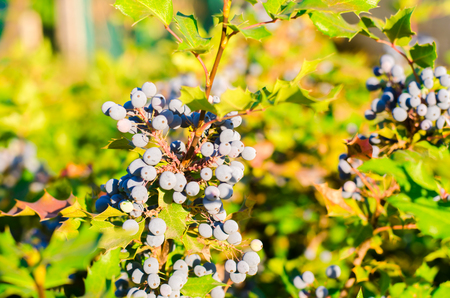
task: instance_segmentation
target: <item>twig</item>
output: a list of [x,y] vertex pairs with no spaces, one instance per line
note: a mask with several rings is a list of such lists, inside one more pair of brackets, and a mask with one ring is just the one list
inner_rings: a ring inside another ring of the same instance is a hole
[[[224,0],[223,13],[223,20],[222,33],[220,42],[219,46],[212,69],[209,76],[206,78],[205,95],[208,100],[211,92],[212,85],[214,81],[218,68],[222,55],[228,42],[227,35],[227,24],[230,11],[231,4],[231,0]],[[182,162],[182,166],[183,168],[187,166],[194,152],[199,140],[201,132],[199,136],[196,131],[195,136],[191,143],[185,156]],[[206,114],[206,110],[202,110],[200,114],[199,121],[199,126],[202,126]]]
[[373,234],[375,235],[381,232],[389,230],[405,230],[418,229],[417,225],[415,224],[408,224],[406,225],[402,225],[388,226],[380,227],[374,230]]

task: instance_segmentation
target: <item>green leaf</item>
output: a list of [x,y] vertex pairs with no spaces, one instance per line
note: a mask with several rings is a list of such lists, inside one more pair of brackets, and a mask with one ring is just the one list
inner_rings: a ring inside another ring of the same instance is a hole
[[201,277],[190,277],[186,283],[181,290],[181,293],[186,296],[193,297],[204,297],[214,288],[218,286],[225,286],[225,284],[217,281],[209,274]]
[[32,297],[36,292],[35,288],[25,288],[20,286],[12,285],[13,284],[0,283],[0,298],[15,297],[14,295],[21,297]]
[[335,13],[354,12],[358,15],[362,12],[367,12],[371,9],[376,8],[379,0],[373,0],[369,1],[365,0],[348,0],[344,1],[340,0],[304,0],[295,7],[299,9],[311,10],[329,13]]
[[292,1],[290,0],[267,0],[263,5],[266,11],[272,18],[280,13],[283,9],[283,5],[286,3]]
[[10,231],[9,227],[6,227],[4,232],[0,234],[0,255],[6,257],[10,260],[16,262],[18,265],[21,254],[21,253],[19,249],[16,244],[16,242],[13,237]]
[[45,288],[53,288],[65,284],[69,282],[69,275],[79,270],[86,269],[92,259],[95,255],[100,236],[97,232],[90,230],[86,227],[83,227],[76,238],[68,240],[64,240],[57,237],[52,237],[50,242],[46,249],[42,253],[42,263],[48,265],[47,273],[45,283]]
[[200,239],[198,235],[191,233],[187,233],[183,236],[182,241],[185,247],[187,254],[201,253],[203,248],[206,245],[198,241]]
[[342,86],[334,87],[328,95],[323,98],[315,98],[311,96],[309,91],[300,87],[299,83],[303,77],[312,72],[316,69],[318,65],[324,59],[317,59],[319,60],[310,61],[304,60],[301,71],[299,73],[292,81],[277,80],[275,85],[272,89],[267,88],[260,91],[263,98],[260,100],[262,106],[267,106],[289,102],[292,103],[304,105],[311,108],[317,112],[327,111],[329,102],[335,99],[342,88]]
[[83,297],[105,297],[105,292],[110,291],[107,287],[108,283],[105,281],[109,280],[113,280],[115,277],[120,275],[120,266],[117,265],[121,262],[119,257],[121,248],[117,248],[109,251],[104,254],[100,255],[99,259],[88,269],[88,273],[85,282],[86,295]]
[[[415,8],[408,8],[406,9],[402,9],[398,11],[395,15],[386,20],[385,26],[383,27],[383,31],[392,43],[395,43],[396,40],[407,39],[416,33],[411,30],[411,16]],[[399,42],[403,43],[402,41]]]
[[106,210],[101,213],[98,214],[93,216],[93,219],[97,221],[103,221],[111,217],[117,217],[124,216],[127,214],[111,206],[108,206]]
[[108,250],[120,247],[124,248],[133,241],[140,241],[140,239],[145,227],[145,219],[139,223],[139,229],[137,233],[133,235],[131,235],[120,227],[115,226],[111,223],[106,221],[95,221],[95,220],[90,223],[92,224],[91,229],[95,231],[101,232],[103,234],[99,243],[98,247]]
[[373,34],[370,30],[370,28],[377,28],[380,30],[382,30],[384,23],[382,20],[374,17],[362,16],[359,25],[361,28],[360,34],[364,35],[375,40],[379,40],[380,39],[377,35]]
[[79,218],[70,218],[65,221],[64,221],[60,227],[56,229],[53,235],[53,237],[59,237],[66,240],[75,238],[79,233],[78,230],[83,220]]
[[310,18],[319,31],[328,36],[332,37],[347,38],[350,40],[354,38],[361,30],[361,26],[358,24],[350,24],[345,21],[342,16],[330,13],[320,12],[314,12],[310,14]]
[[246,39],[251,38],[259,41],[263,38],[270,36],[271,36],[271,33],[267,30],[265,26],[258,26],[247,29],[245,29],[248,25],[248,21],[245,21],[242,14],[238,15],[235,15],[232,19],[228,24],[227,27],[235,32],[241,32],[244,36]]
[[382,157],[384,158],[372,159],[363,163],[363,165],[359,167],[359,170],[366,173],[371,172],[377,174],[381,176],[388,174],[392,175],[396,180],[399,184],[401,186],[407,191],[410,191],[411,185],[406,174],[400,165],[391,159],[386,157]]
[[184,209],[182,205],[173,203],[163,209],[159,214],[159,218],[163,219],[166,223],[167,229],[164,235],[166,239],[180,239],[184,233],[186,227],[187,217],[189,212]]
[[115,8],[120,10],[124,14],[133,18],[135,24],[147,17],[154,16],[158,18],[163,24],[167,26],[171,23],[173,16],[173,7],[172,0],[116,0],[114,6]]
[[247,40],[249,38],[254,39],[260,41],[264,38],[268,37],[272,35],[266,28],[265,26],[258,26],[260,27],[256,27],[247,29],[239,29],[239,30]]
[[385,293],[389,288],[391,280],[389,274],[382,270],[377,271],[380,273],[380,280],[379,282],[380,292],[383,296]]
[[110,143],[101,149],[122,149],[131,150],[135,148],[129,140],[123,137],[119,139],[113,139],[109,142]]
[[0,281],[12,284],[17,286],[21,288],[30,289],[35,289],[35,284],[33,279],[25,267],[20,267],[20,264],[13,259],[3,255],[0,255]]
[[244,91],[242,88],[238,87],[238,88],[232,90],[228,89],[222,94],[220,98],[220,102],[213,105],[219,118],[223,117],[228,113],[232,111],[243,111],[249,109],[255,101],[252,96],[251,92],[247,90]]
[[[369,279],[369,274],[370,272],[365,269],[361,266],[355,266],[352,270],[354,273],[356,277],[356,282],[359,283],[364,281],[368,281]],[[359,294],[358,295],[359,297]]]
[[437,266],[433,267],[429,267],[426,262],[423,262],[421,266],[416,270],[415,275],[415,276],[423,278],[425,280],[430,283],[433,283],[435,277],[439,271],[439,269]]
[[367,15],[365,16],[361,16],[361,20],[366,27],[369,28],[379,28],[381,31],[385,24],[384,21],[378,18],[371,16],[367,16]]
[[437,185],[434,179],[433,173],[430,169],[426,167],[423,160],[418,160],[416,161],[406,162],[403,164],[406,172],[412,180],[423,188],[430,190],[434,190],[438,191]]
[[441,283],[434,293],[433,292],[432,298],[450,297],[450,281],[446,281],[448,282]]
[[387,200],[390,204],[402,211],[414,215],[417,222],[417,225],[423,234],[429,235],[435,238],[446,238],[450,237],[450,230],[447,228],[450,223],[450,208],[442,206],[435,202],[428,199],[418,199],[413,202],[411,202],[410,198],[403,194],[399,194],[392,197]]
[[431,44],[419,45],[418,43],[411,48],[410,50],[410,54],[413,61],[415,63],[421,67],[425,68],[428,67],[434,68],[435,61],[437,57],[436,46],[435,41]]
[[188,16],[178,12],[175,17],[176,23],[178,28],[185,38],[182,43],[180,43],[178,47],[178,51],[184,52],[191,51],[197,54],[202,54],[206,53],[210,51],[212,47],[210,43],[211,38],[205,38],[201,37],[198,31],[198,25],[197,21],[193,15]]
[[184,104],[188,105],[191,110],[202,110],[209,111],[219,116],[219,118],[224,116],[231,111],[243,111],[250,108],[254,102],[252,95],[248,90],[244,91],[241,87],[231,90],[229,89],[222,94],[220,103],[218,103],[213,105],[209,103],[203,91],[198,87],[190,87],[182,86],[180,99]]
[[199,86],[195,87],[182,86],[181,91],[180,89],[181,94],[179,99],[193,111],[199,110],[203,110],[208,111],[215,113],[216,111],[213,105],[209,103],[207,99],[203,90],[201,90]]
[[161,207],[165,207],[173,203],[173,190],[169,190],[167,191],[160,188],[157,189],[158,193],[158,206]]
[[253,5],[257,4],[259,2],[256,0],[245,0],[248,2]]
[[362,289],[361,287],[356,298],[364,298],[362,290]]

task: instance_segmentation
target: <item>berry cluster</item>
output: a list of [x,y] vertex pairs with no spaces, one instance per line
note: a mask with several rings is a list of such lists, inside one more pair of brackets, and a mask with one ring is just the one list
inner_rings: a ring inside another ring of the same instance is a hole
[[[245,169],[244,164],[233,159],[240,157],[247,161],[256,158],[256,149],[244,145],[238,132],[233,130],[243,122],[238,112],[231,112],[221,119],[211,112],[203,113],[192,111],[178,99],[166,100],[164,96],[157,93],[156,86],[152,83],[147,82],[140,88],[133,89],[129,100],[123,106],[109,101],[103,104],[102,112],[116,121],[119,132],[132,134],[131,144],[135,147],[144,149],[141,157],[131,162],[127,168],[127,174],[118,179],[111,179],[102,186],[102,190],[107,193],[97,200],[95,205],[98,212],[104,212],[110,205],[128,214],[130,218],[123,223],[122,228],[132,236],[139,231],[138,217],[149,221],[145,245],[151,250],[140,253],[148,256],[144,260],[139,254],[136,258],[142,261],[129,263],[126,268],[131,281],[138,286],[128,290],[126,279],[117,284],[116,296],[139,297],[162,297],[182,297],[180,291],[187,280],[190,274],[199,277],[209,273],[218,280],[214,263],[205,263],[202,267],[200,256],[193,254],[174,263],[171,276],[167,271],[163,277],[167,284],[161,284],[160,270],[163,264],[159,264],[152,249],[163,245],[167,226],[165,221],[158,216],[164,206],[148,204],[150,199],[162,193],[171,196],[173,203],[181,205],[193,214],[195,224],[190,226],[191,231],[196,233],[204,239],[233,246],[241,244],[242,240],[237,221],[228,218],[222,201],[230,199],[233,195],[233,186],[243,178]],[[252,251],[244,252],[241,259],[235,256],[236,261],[230,259],[226,261],[225,268],[234,283],[244,282],[246,275],[256,275],[260,258],[256,251],[262,250],[262,242],[256,239],[251,242]],[[170,129],[175,130],[181,128],[188,128],[190,137],[186,143],[181,140],[169,141],[166,137]],[[213,298],[225,297],[224,291],[220,286],[210,292]],[[220,102],[220,97],[211,97],[210,102],[215,103]],[[201,137],[194,143],[194,136],[200,129]]]
[[[160,272],[160,264],[157,258],[146,255],[143,263],[134,261],[127,263],[126,270],[131,279],[132,283],[137,286],[130,288],[128,287],[129,283],[127,277],[123,277],[116,282],[116,296],[121,297],[125,296],[136,298],[160,298],[164,297],[177,298],[186,297],[181,295],[180,291],[188,281],[189,275],[199,277],[207,275],[211,275],[216,281],[221,282],[215,263],[208,262],[202,263],[201,257],[196,254],[192,254],[183,259],[179,259],[173,263],[170,276]],[[225,269],[230,275],[230,279],[235,283],[240,283],[244,281],[247,275],[255,275],[258,270],[258,266],[260,262],[260,256],[254,251],[248,251],[243,256],[242,260],[237,263],[233,260],[227,260],[225,264]],[[218,286],[210,292],[211,298],[224,298],[225,294],[222,287]],[[256,239],[252,241],[251,248],[258,251],[262,249],[261,241]],[[167,280],[167,284],[161,284],[161,280]],[[156,296],[156,291],[159,291],[160,295]],[[144,288],[148,287],[148,291],[139,288]]]
[[381,89],[383,92],[380,98],[373,100],[371,104],[371,109],[365,111],[365,118],[369,120],[374,120],[377,114],[387,111],[391,114],[393,119],[398,122],[411,122],[406,124],[412,133],[420,130],[430,133],[441,130],[448,122],[450,103],[449,89],[450,85],[450,78],[445,67],[441,66],[437,67],[434,71],[430,68],[423,69],[420,74],[420,82],[415,81],[413,77],[407,78],[402,67],[396,64],[394,58],[389,55],[383,55],[380,60],[380,66],[374,67],[374,75],[379,76],[385,75],[386,81],[381,81],[374,77],[367,79],[366,86],[369,91],[375,91]]
[[[166,297],[175,298],[186,297],[181,295],[180,291],[187,282],[190,275],[200,277],[210,274],[216,281],[221,282],[215,264],[207,262],[202,265],[200,256],[196,254],[191,254],[184,259],[179,259],[172,264],[172,273],[168,276],[160,272],[160,264],[157,258],[147,256],[143,263],[135,262],[129,262],[126,266],[126,270],[131,279],[132,283],[137,286],[128,289],[128,281],[127,277],[119,279],[116,283],[116,296],[121,297],[127,295],[127,297],[146,298],[155,297]],[[221,287],[218,287],[218,290],[213,289],[211,295],[217,292],[215,298],[224,297],[224,293]],[[147,291],[139,288],[139,286],[145,288],[147,285],[149,289]],[[161,280],[167,280],[167,284],[161,284]],[[159,291],[160,295],[156,295],[155,291]]]
[[[315,297],[320,298],[324,298],[328,296],[328,292],[327,288],[323,286],[317,286],[314,291],[312,284],[315,282],[315,277],[313,273],[309,271],[305,271],[301,276],[299,275],[294,278],[293,281],[295,287],[300,290],[299,295],[300,298],[304,298],[311,297],[312,293],[315,293]],[[338,279],[341,274],[341,270],[339,266],[335,265],[330,265],[326,270],[326,274],[328,278]]]

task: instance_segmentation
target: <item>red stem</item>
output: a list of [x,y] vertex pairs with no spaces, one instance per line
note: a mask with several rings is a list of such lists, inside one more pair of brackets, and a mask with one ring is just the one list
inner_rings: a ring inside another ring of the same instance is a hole
[[406,59],[412,70],[416,80],[419,84],[420,80],[420,79],[414,68],[414,62],[412,59],[408,58],[406,54],[401,51],[396,47],[394,43],[390,43],[390,42],[384,40],[378,39],[377,41],[378,43],[382,43],[388,45],[392,48],[398,53]]

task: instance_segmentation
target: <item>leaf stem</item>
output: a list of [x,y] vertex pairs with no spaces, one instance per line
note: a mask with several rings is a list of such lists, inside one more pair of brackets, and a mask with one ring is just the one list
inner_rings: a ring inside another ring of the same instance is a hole
[[172,35],[176,38],[178,42],[182,43],[184,41],[173,31],[172,31],[168,25],[165,25],[165,29]]
[[407,56],[406,54],[399,50],[395,44],[384,40],[378,39],[377,41],[378,43],[382,43],[388,45],[392,48],[398,53],[406,59],[412,70],[416,80],[419,84],[420,80],[420,79],[414,67],[414,61]]
[[272,19],[272,20],[264,22],[262,22],[251,25],[248,26],[243,28],[245,30],[261,26],[268,24],[275,23],[281,19]]
[[[191,52],[201,64],[205,74],[205,85],[208,85],[209,80],[209,73],[207,69],[205,64],[199,55],[193,51],[191,51]],[[176,38],[179,43],[181,43],[184,41],[173,31],[172,31],[168,25],[165,25],[165,29],[172,35]]]

